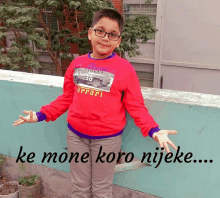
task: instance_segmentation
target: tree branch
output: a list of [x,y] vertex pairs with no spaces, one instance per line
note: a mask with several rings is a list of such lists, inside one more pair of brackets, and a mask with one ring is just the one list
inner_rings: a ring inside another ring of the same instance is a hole
[[77,28],[78,31],[77,36],[80,37],[79,31],[80,32],[78,20],[77,10],[75,9],[76,20]]
[[40,23],[40,24],[47,33],[47,35],[49,31],[43,20],[43,11],[40,7],[40,13],[39,11],[38,19]]
[[5,46],[2,40],[1,39],[0,43],[3,47],[6,53],[7,55],[8,53],[8,51]]
[[58,60],[57,56],[52,52],[51,43],[51,25],[52,15],[50,18],[49,27],[49,29],[46,25],[43,20],[43,11],[40,7],[40,11],[39,14],[38,19],[40,23],[40,24],[46,32],[48,37],[47,50],[47,52],[50,56],[53,62],[56,67],[57,74],[60,76],[61,74],[60,70],[61,66],[61,64]]

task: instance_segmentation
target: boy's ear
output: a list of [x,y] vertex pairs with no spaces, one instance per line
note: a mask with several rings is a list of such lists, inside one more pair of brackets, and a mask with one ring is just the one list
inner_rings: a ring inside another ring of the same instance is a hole
[[91,40],[91,38],[92,30],[90,26],[88,33],[88,39]]
[[121,38],[122,40],[121,36],[118,41],[117,48],[118,48],[121,42]]

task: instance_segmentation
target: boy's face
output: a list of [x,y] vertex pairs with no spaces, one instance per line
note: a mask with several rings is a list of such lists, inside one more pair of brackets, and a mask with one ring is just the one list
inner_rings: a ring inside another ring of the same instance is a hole
[[[108,34],[106,34],[104,38],[97,36],[96,37],[95,31],[90,28],[88,33],[88,37],[90,41],[91,40],[93,50],[92,54],[92,58],[101,59],[108,58],[106,57],[110,56],[115,48],[119,47],[121,40],[121,36],[118,41],[111,40],[108,38]],[[94,26],[93,29],[97,29],[102,30],[108,33],[113,33],[119,35],[120,35],[119,25],[118,25],[117,21],[111,19],[106,17],[102,17]]]

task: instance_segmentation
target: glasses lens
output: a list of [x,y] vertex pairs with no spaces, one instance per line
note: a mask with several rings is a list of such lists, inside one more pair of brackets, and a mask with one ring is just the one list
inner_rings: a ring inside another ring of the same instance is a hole
[[95,32],[97,36],[104,36],[105,34],[105,32],[101,30],[96,30]]
[[[117,34],[111,33],[109,34],[108,35],[108,36],[110,40],[118,41],[119,37]],[[96,36],[103,37],[105,36],[105,31],[101,30],[95,29],[95,32]]]
[[119,35],[115,34],[111,33],[113,34],[109,34],[109,39],[117,41],[119,37],[117,36]]

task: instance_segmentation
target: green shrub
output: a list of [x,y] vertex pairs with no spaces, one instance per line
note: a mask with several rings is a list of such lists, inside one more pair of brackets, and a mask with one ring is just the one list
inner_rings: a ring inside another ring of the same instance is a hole
[[35,184],[39,177],[37,176],[39,175],[29,175],[31,176],[19,177],[18,180],[19,184],[25,186],[33,186]]
[[5,162],[5,157],[4,156],[0,154],[0,174],[1,174],[3,166],[3,165]]

